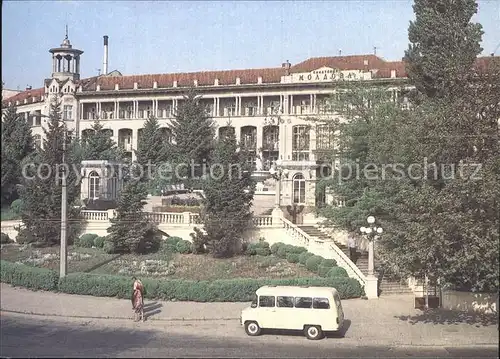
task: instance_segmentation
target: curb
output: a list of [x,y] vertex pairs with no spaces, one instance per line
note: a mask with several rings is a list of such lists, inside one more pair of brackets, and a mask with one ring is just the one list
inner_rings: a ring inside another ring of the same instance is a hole
[[[10,313],[15,314],[37,316],[44,317],[48,317],[71,318],[80,319],[121,320],[131,320],[134,318],[132,316],[128,317],[99,316],[66,315],[56,314],[38,313],[27,311],[19,311],[4,309],[0,308],[0,313]],[[198,322],[209,321],[226,321],[239,320],[239,317],[229,318],[172,318],[164,319],[151,317],[150,319],[146,317],[146,321],[171,322],[194,321]]]

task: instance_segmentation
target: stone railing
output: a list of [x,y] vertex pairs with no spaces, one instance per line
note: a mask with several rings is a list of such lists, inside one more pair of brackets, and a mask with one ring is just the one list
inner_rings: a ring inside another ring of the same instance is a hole
[[327,242],[318,238],[312,237],[287,219],[280,217],[279,220],[283,228],[291,238],[295,239],[298,246],[303,246],[308,249],[308,251],[314,254],[323,256],[325,258],[330,259],[334,259],[340,267],[343,267],[351,278],[358,280],[362,286],[365,286],[367,281],[366,277],[359,269],[346,255],[334,242]]
[[[192,225],[201,224],[200,215],[196,213],[188,212],[179,213],[161,212],[145,212],[147,218],[158,224]],[[110,220],[114,215],[114,210],[104,211],[100,211],[82,210],[81,212],[85,220],[93,222],[99,221],[100,222],[105,222]],[[253,221],[254,225],[258,227],[269,227],[273,226],[273,220],[272,216],[254,216]]]
[[156,212],[147,212],[145,214],[147,218],[156,223],[162,224],[166,223],[171,224],[189,224],[190,218],[190,216],[188,216],[187,221],[187,223],[185,223],[185,215],[182,213],[178,213]]
[[82,210],[81,213],[84,219],[88,221],[108,221],[109,219],[109,214],[107,210],[106,211],[86,210]]
[[253,218],[253,222],[255,226],[260,227],[268,227],[273,226],[273,217],[271,216],[254,216]]

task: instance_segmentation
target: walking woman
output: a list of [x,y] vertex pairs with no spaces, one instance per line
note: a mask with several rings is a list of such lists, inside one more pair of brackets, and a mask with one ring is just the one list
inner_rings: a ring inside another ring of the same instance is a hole
[[140,320],[144,321],[144,302],[143,298],[144,288],[142,282],[135,277],[133,277],[134,283],[133,282],[132,303],[132,308],[134,311],[134,321]]

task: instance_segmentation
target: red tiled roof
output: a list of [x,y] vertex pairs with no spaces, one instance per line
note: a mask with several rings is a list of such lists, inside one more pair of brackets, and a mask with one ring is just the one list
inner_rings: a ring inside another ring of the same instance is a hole
[[391,71],[394,70],[396,71],[396,77],[399,78],[403,78],[407,77],[407,73],[405,67],[405,63],[402,61],[395,61],[391,62],[384,62],[381,67],[379,67],[372,77],[377,78],[391,78]]
[[[340,70],[362,70],[366,68],[369,69],[378,69],[385,65],[386,61],[374,55],[354,55],[350,56],[320,57],[312,58],[292,66],[290,70],[292,73],[303,72],[308,72],[316,70],[322,67],[327,67],[336,68]],[[368,60],[368,66],[364,65],[364,60]]]
[[24,91],[3,100],[3,104],[7,105],[10,101],[14,106],[18,100],[20,104],[24,104],[24,100],[27,99],[27,104],[33,103],[40,102],[42,97],[45,93],[45,89],[43,88],[39,88],[37,89],[33,89]]
[[264,68],[262,69],[230,70],[222,71],[209,71],[186,73],[154,74],[148,75],[138,75],[115,77],[100,76],[96,82],[91,85],[87,86],[86,90],[95,90],[98,84],[101,90],[114,90],[116,83],[120,89],[133,89],[136,82],[138,83],[138,88],[153,88],[153,83],[157,81],[157,88],[163,88],[172,87],[175,80],[178,87],[194,86],[194,80],[197,80],[198,86],[213,86],[216,78],[219,80],[219,85],[236,85],[236,78],[240,78],[240,84],[258,84],[258,77],[262,77],[262,83],[279,83],[284,72],[283,68]]

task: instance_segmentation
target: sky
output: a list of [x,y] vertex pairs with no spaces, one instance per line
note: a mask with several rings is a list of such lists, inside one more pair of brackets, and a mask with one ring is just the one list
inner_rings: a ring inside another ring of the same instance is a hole
[[[372,54],[375,46],[377,55],[389,61],[401,60],[408,46],[407,31],[409,23],[414,17],[411,0],[281,1],[118,1],[63,0],[40,1],[2,0],[2,80],[9,89],[23,89],[27,86],[42,87],[44,78],[50,78],[52,69],[50,48],[59,47],[65,35],[65,25],[69,27],[69,38],[73,47],[84,51],[81,61],[81,78],[95,76],[103,66],[103,35],[109,35],[109,71],[117,69],[124,75],[273,67],[278,67],[288,59],[293,65],[312,57],[338,55],[340,49],[343,55]],[[490,55],[500,42],[500,0],[479,0],[479,10],[473,21],[483,24],[483,55]],[[500,49],[495,53],[500,56]]]

